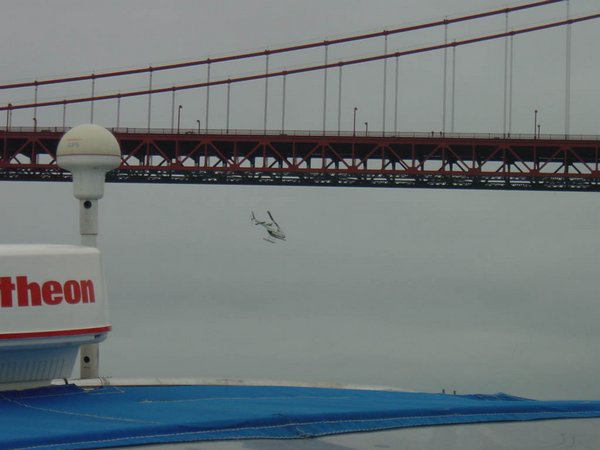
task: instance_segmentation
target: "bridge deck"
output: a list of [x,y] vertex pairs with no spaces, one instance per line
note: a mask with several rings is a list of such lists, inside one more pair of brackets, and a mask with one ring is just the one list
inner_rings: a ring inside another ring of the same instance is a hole
[[[307,132],[289,134],[211,133],[184,132],[172,133],[168,130],[113,130],[122,148],[123,160],[119,169],[108,174],[107,182],[245,184],[284,185],[415,187],[498,189],[572,190],[600,191],[600,137],[565,138],[560,136],[542,136],[536,139],[524,136],[502,137],[490,135],[443,135],[432,133],[393,135],[317,135]],[[56,146],[64,130],[27,130],[0,130],[0,180],[66,181],[71,177],[55,165]]]

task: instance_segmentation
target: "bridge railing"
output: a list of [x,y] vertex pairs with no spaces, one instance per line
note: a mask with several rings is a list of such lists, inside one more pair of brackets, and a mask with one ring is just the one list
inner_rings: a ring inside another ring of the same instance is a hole
[[[243,129],[211,129],[207,130],[187,129],[155,128],[125,127],[108,127],[114,134],[129,134],[200,136],[205,135],[256,136],[347,137],[394,138],[423,138],[466,139],[480,139],[484,140],[493,139],[528,140],[536,139],[543,140],[596,141],[600,140],[600,135],[582,134],[552,134],[514,133],[510,134],[492,133],[438,132],[440,131],[420,132],[383,132],[375,130],[371,131],[344,131],[300,130],[269,130]],[[64,133],[71,127],[8,127],[1,127],[0,132],[19,133]]]

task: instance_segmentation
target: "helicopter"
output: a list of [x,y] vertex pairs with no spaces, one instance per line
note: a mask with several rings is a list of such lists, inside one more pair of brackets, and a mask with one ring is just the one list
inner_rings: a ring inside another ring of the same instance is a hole
[[266,230],[269,236],[262,238],[266,241],[272,243],[276,243],[275,239],[285,241],[286,239],[285,234],[281,228],[277,223],[270,212],[271,211],[266,211],[272,221],[266,221],[257,220],[255,216],[253,210],[251,213],[251,222],[255,225],[262,225]]

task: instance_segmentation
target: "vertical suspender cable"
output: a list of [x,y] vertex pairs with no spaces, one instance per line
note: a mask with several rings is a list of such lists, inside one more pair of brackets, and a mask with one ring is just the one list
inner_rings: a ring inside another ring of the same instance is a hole
[[[565,81],[565,137],[570,134],[570,114],[571,92],[571,50],[572,28],[572,24],[568,23],[566,27],[566,42]],[[570,5],[569,0],[566,0],[567,15],[567,19],[570,19],[570,11],[569,7]]]
[[121,102],[121,98],[120,93],[117,98],[117,115],[116,128],[119,128],[120,124],[120,112]]
[[205,121],[206,133],[208,133],[209,125],[209,105],[210,83],[210,71],[211,65],[209,60],[207,64],[207,83],[206,98],[206,102]]
[[226,133],[229,133],[229,126],[230,120],[229,122],[230,116],[230,98],[231,84],[229,80],[228,79],[227,88],[227,94],[226,115]]
[[63,110],[62,125],[63,130],[66,126],[66,110],[67,106],[66,99],[63,103]]
[[[509,42],[508,39],[508,35],[504,39],[504,67],[503,106],[503,135],[505,138],[507,131],[507,108],[508,86],[508,46]],[[505,32],[508,33],[508,12],[505,15]]]
[[342,134],[341,133],[341,118],[342,96],[342,71],[343,67],[341,64],[339,67],[338,95],[338,119],[337,123],[338,135]]
[[94,123],[94,106],[95,86],[95,78],[93,74],[92,75],[91,97],[92,101],[91,99],[90,123]]
[[[446,100],[447,94],[446,96],[447,84],[447,47],[444,46],[444,51],[443,62],[444,66],[443,71],[443,89],[442,98],[443,96],[442,103],[442,133],[445,133],[446,121]],[[444,44],[447,46],[448,36],[448,25],[446,20],[444,26]]]
[[174,131],[174,126],[175,106],[175,88],[173,85],[172,91],[171,118],[171,133],[175,132]]
[[285,128],[285,120],[286,98],[286,82],[287,76],[284,72],[282,83],[282,113],[281,128],[281,132],[283,135]]
[[[386,100],[387,94],[386,96],[387,84],[387,58],[384,58],[383,63],[383,100],[382,105],[383,109],[382,116],[382,133],[385,137],[386,119]],[[384,55],[387,55],[388,45],[388,35],[386,32],[384,42]]]
[[[264,132],[266,135],[267,130],[267,126],[268,104],[268,82],[269,78],[267,75],[265,78],[265,83],[264,106],[264,115],[263,126]],[[267,51],[266,55],[265,68],[265,74],[268,75],[269,73],[269,54]]]
[[152,93],[151,95],[152,87],[152,67],[150,67],[149,70],[149,84],[148,105],[148,113],[147,128],[149,132],[151,125],[151,103]]
[[394,131],[395,135],[397,133],[398,117],[398,93],[399,85],[398,87],[399,73],[399,60],[398,56],[396,56],[395,61],[395,96],[394,119]]
[[510,34],[510,52],[509,75],[509,83],[508,106],[508,136],[510,137],[512,130],[512,117],[513,95],[513,85],[514,63],[514,35]]
[[37,127],[37,112],[38,92],[38,83],[36,79],[35,83],[34,102],[35,106],[34,107],[34,111],[33,118],[36,129]]
[[451,132],[453,133],[455,130],[455,96],[456,88],[455,90],[456,84],[456,44],[452,48],[452,73],[451,96]]
[[[323,134],[325,134],[326,126],[326,121],[327,99],[327,74],[328,72],[326,67],[324,70],[324,82],[323,105],[323,121],[322,126]],[[325,65],[329,64],[328,63],[328,45],[329,44],[325,43]]]

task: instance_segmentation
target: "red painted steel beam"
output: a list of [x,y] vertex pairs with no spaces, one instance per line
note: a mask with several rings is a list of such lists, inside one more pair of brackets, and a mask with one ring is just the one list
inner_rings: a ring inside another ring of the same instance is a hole
[[[321,185],[340,186],[435,187],[442,188],[523,189],[600,190],[600,138],[584,140],[472,138],[443,136],[395,137],[259,135],[156,134],[115,132],[123,153],[123,161],[119,169],[108,176],[109,181],[122,182]],[[54,156],[61,132],[0,132],[1,154],[0,165],[0,179],[62,181],[71,178],[55,166]]]
[[507,14],[565,1],[566,0],[543,0],[520,5],[452,18],[434,21],[421,24],[364,34],[354,35],[335,39],[312,42],[303,44],[255,52],[244,53],[216,58],[190,61],[179,63],[153,66],[75,76],[0,85],[2,90],[64,83],[123,76],[183,68],[258,57],[269,55],[298,51],[327,46],[331,46],[361,40],[437,27],[450,24],[475,20],[502,14]]

